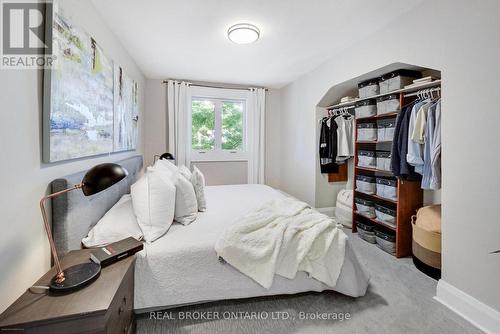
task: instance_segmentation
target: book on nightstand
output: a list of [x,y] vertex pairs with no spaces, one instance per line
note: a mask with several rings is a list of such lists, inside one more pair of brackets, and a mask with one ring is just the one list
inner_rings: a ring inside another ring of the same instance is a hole
[[143,249],[143,243],[131,237],[127,238],[110,244],[109,245],[97,248],[91,251],[90,259],[94,262],[101,265],[101,267],[104,267],[114,263],[122,259],[132,255],[139,251]]

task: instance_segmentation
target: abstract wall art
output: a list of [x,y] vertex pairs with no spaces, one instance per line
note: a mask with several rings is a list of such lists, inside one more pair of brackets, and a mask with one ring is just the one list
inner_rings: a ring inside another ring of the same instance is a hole
[[63,16],[59,8],[54,9],[52,28],[53,32],[53,53],[57,60],[54,66],[44,71],[44,95],[43,158],[44,162],[54,162],[115,152],[135,149],[137,140],[138,85],[124,73],[123,69],[116,65],[108,58],[92,36]]
[[114,103],[114,152],[136,149],[137,133],[138,107],[138,83],[127,76],[122,67],[115,65],[114,74]]

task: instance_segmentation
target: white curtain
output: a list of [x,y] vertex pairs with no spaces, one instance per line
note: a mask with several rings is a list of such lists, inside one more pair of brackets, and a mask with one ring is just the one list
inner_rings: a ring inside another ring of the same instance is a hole
[[252,88],[250,92],[250,97],[248,101],[248,108],[247,112],[249,135],[248,133],[249,149],[248,172],[248,183],[253,184],[263,184],[265,181],[265,89],[261,88]]
[[169,80],[167,84],[167,101],[168,123],[168,151],[174,155],[176,164],[190,166],[189,127],[188,129],[189,115],[190,111],[188,102],[189,92],[189,83]]

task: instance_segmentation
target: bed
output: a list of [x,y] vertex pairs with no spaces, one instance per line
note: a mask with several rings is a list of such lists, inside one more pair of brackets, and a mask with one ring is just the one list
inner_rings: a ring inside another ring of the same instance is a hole
[[[237,217],[267,201],[288,195],[264,185],[229,185],[206,187],[207,211],[200,214],[195,222],[187,226],[174,223],[166,234],[151,244],[145,244],[144,250],[137,254],[135,273],[135,308],[137,313],[183,305],[219,300],[283,294],[293,294],[308,291],[321,291],[332,289],[300,271],[294,280],[276,276],[270,290],[266,289],[228,264],[218,260],[214,248],[215,242],[228,225],[235,222]],[[125,181],[94,197],[86,198],[76,192],[53,202],[53,226],[56,243],[62,253],[82,247],[80,241],[105,212],[128,190],[142,168],[142,157],[136,156],[120,162],[129,171],[129,175]],[[334,291],[356,298],[365,294],[369,277],[358,261],[348,241],[344,263]],[[78,182],[81,172],[52,182],[53,191],[61,189],[70,184]]]

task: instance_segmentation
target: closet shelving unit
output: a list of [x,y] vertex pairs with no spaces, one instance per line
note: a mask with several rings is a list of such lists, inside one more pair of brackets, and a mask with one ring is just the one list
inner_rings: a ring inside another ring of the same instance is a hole
[[[397,185],[397,198],[395,201],[383,198],[376,195],[371,195],[356,191],[354,191],[353,202],[353,224],[352,228],[353,232],[357,232],[356,221],[365,222],[370,222],[379,228],[393,231],[396,238],[396,257],[403,257],[411,255],[412,232],[411,225],[411,217],[423,204],[423,192],[420,186],[420,181],[403,181],[398,178]],[[386,223],[373,219],[369,218],[357,213],[355,209],[355,200],[357,197],[371,200],[376,203],[383,204],[396,210],[396,225],[392,226]],[[357,175],[376,176],[393,176],[391,172],[373,168],[357,167],[358,161],[358,150],[362,149],[376,151],[380,150],[385,151],[390,151],[392,146],[392,141],[386,141],[382,142],[376,141],[371,142],[367,141],[357,141],[355,145],[354,168],[354,181]],[[329,108],[335,108],[353,105],[357,102],[363,100],[372,99],[387,95],[400,94],[400,105],[404,106],[416,98],[414,93],[421,90],[435,88],[441,86],[441,80],[435,80],[435,81],[416,86],[405,88],[387,93],[361,99],[357,99],[348,103],[330,106]],[[381,119],[387,119],[396,118],[399,113],[389,113],[386,114],[356,119],[356,139],[357,137],[357,124],[364,122],[375,122]]]

